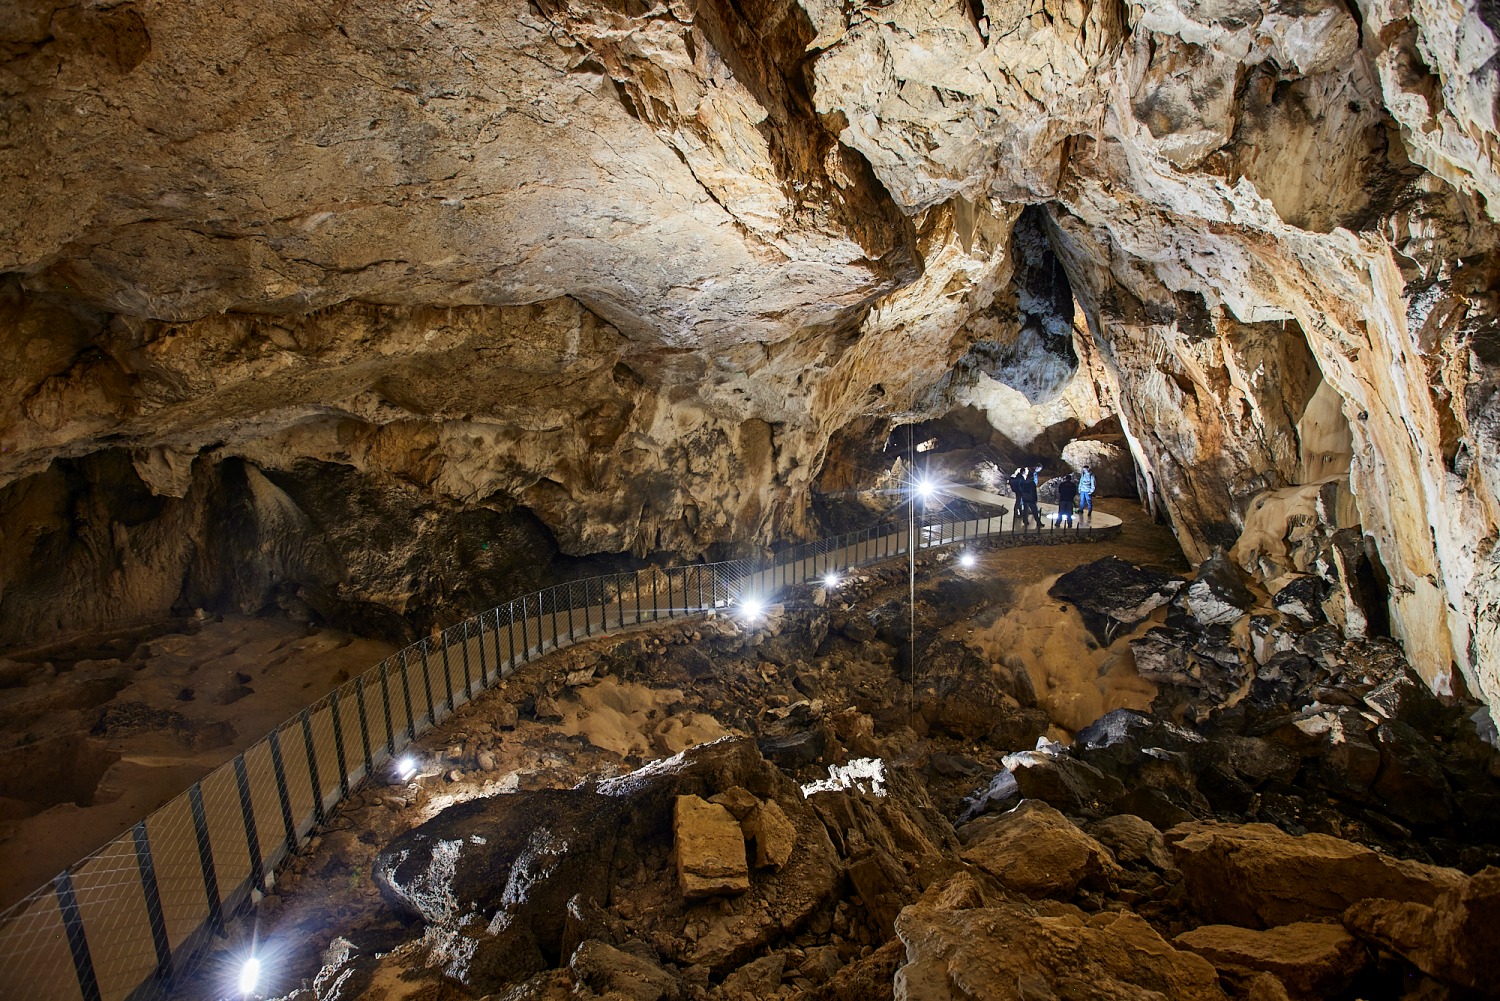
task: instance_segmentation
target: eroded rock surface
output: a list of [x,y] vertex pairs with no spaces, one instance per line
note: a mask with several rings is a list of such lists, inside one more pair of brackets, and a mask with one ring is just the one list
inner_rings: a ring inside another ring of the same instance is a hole
[[[202,13],[152,1],[102,7],[22,0],[6,20],[0,247],[0,484],[7,644],[165,615],[178,602],[405,617],[421,630],[508,590],[539,552],[695,556],[811,529],[810,488],[872,487],[892,471],[888,457],[861,467],[896,424],[978,417],[984,428],[943,452],[966,473],[983,461],[1093,462],[1172,523],[1193,559],[1221,546],[1266,584],[1328,555],[1322,576],[1340,582],[1329,614],[1349,638],[1390,632],[1430,684],[1500,697],[1496,304],[1495,18],[1475,0],[1215,5],[1069,3],[839,6],[815,0],[622,8],[587,1],[391,7],[292,0],[269,14],[230,3]],[[337,518],[287,485],[336,470],[397,508],[390,549],[423,553],[479,530],[526,543],[530,560],[460,559],[438,576],[332,545],[300,564],[294,554]],[[244,506],[253,538],[217,545],[219,513]],[[55,567],[41,587],[26,582],[26,565]],[[75,610],[52,617],[49,594]]]

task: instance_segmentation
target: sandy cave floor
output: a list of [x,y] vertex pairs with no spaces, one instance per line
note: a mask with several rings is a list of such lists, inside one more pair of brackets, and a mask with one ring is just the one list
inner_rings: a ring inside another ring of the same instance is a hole
[[274,619],[224,618],[173,624],[142,636],[131,633],[92,644],[92,649],[58,648],[42,656],[0,660],[0,908],[11,905],[64,869],[122,833],[305,706],[393,652],[388,644]]
[[[415,781],[370,784],[350,797],[284,871],[256,911],[233,922],[228,939],[173,996],[184,1001],[222,997],[251,944],[277,974],[263,989],[269,995],[291,991],[317,974],[323,952],[340,936],[356,938],[365,949],[396,948],[408,935],[381,897],[369,873],[376,852],[395,837],[459,802],[526,789],[561,788],[623,774],[650,761],[726,734],[752,733],[807,696],[808,682],[794,668],[761,661],[756,670],[727,681],[683,676],[673,653],[740,628],[728,619],[645,626],[578,645],[534,662],[460,709],[413,745],[424,769]],[[1156,689],[1135,676],[1126,639],[1153,624],[1149,620],[1102,649],[1093,643],[1076,612],[1044,594],[1056,575],[1110,553],[1172,571],[1188,569],[1169,530],[1142,522],[1134,504],[1117,500],[1109,505],[1134,518],[1116,542],[987,551],[970,571],[957,568],[951,549],[919,571],[918,590],[950,574],[1004,580],[1010,587],[1011,600],[945,627],[939,639],[960,641],[992,657],[991,671],[1026,670],[1059,738],[1112,707],[1146,708]],[[825,660],[810,664],[827,707],[868,709],[870,685],[882,686],[888,708],[904,704],[907,688],[892,684],[889,665],[871,668],[867,678]],[[872,567],[871,576],[854,576],[846,598],[857,610],[904,594],[904,574],[888,572],[882,584]],[[884,751],[914,758],[935,749],[934,738],[903,726],[876,726]],[[558,677],[606,662],[621,648],[643,652],[636,678],[605,671],[571,688]],[[984,779],[960,779],[939,795],[955,811],[961,795],[984,785]],[[415,984],[390,983],[389,998],[428,997]],[[1001,749],[964,748],[997,771]],[[805,601],[812,588],[801,588],[793,601]]]

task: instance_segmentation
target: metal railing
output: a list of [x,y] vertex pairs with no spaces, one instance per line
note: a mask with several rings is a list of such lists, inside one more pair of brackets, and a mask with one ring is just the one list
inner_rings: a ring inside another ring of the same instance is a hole
[[[364,780],[385,768],[411,742],[524,662],[591,636],[756,600],[770,602],[790,586],[908,553],[907,525],[887,524],[830,539],[794,545],[764,558],[622,573],[568,582],[520,597],[408,646],[309,706],[119,837],[0,914],[0,997],[105,1001],[165,997],[232,917],[274,884],[277,868],[303,845],[333,808]],[[962,520],[922,518],[917,527],[917,550],[1006,534],[1020,536],[1010,517]],[[1081,525],[1052,535],[1082,538],[1103,533]]]

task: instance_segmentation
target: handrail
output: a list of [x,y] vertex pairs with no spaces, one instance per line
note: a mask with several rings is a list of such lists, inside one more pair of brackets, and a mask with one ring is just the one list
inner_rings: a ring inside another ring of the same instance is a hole
[[[60,873],[40,889],[0,913],[0,996],[99,1001],[161,997],[196,963],[213,937],[224,934],[226,917],[254,904],[275,881],[279,866],[309,839],[334,806],[397,758],[405,747],[522,664],[564,646],[626,627],[708,612],[748,600],[772,601],[789,587],[908,553],[907,525],[888,523],[822,540],[800,543],[769,556],[606,575],[567,582],[525,594],[408,645],[309,705],[116,839]],[[920,518],[915,547],[920,550],[1008,534],[1004,515],[986,519]],[[1053,531],[1052,538],[1092,538],[1112,529],[1081,526]],[[1011,513],[1008,533],[1021,538]]]

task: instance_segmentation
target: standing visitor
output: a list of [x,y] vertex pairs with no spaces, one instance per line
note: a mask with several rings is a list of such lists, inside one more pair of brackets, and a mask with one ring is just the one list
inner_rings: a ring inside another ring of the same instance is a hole
[[1089,466],[1085,464],[1078,483],[1078,496],[1079,500],[1078,507],[1080,518],[1087,517],[1090,524],[1093,510],[1092,497],[1095,491],[1095,478]]
[[1073,509],[1074,499],[1079,489],[1078,485],[1074,480],[1072,474],[1068,473],[1058,482],[1057,493],[1057,510],[1054,520],[1054,528],[1065,522],[1067,527],[1073,527]]
[[1013,514],[1012,530],[1014,530],[1018,522],[1024,526],[1026,517],[1026,506],[1025,499],[1027,482],[1029,478],[1026,474],[1026,470],[1022,467],[1017,467],[1007,481],[1016,501]]
[[1033,469],[1028,467],[1022,467],[1021,485],[1022,489],[1022,504],[1023,526],[1029,523],[1029,519],[1035,519],[1037,529],[1043,528],[1043,522],[1040,516],[1038,505],[1038,488],[1037,477],[1042,467],[1038,466]]

